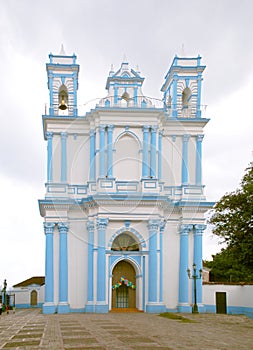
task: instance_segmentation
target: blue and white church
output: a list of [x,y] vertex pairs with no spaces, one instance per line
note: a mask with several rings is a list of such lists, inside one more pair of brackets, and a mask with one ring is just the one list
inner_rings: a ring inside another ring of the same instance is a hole
[[[62,50],[59,55],[50,54],[46,65],[49,94],[49,110],[42,116],[44,138],[47,144],[47,174],[44,199],[39,200],[40,215],[44,218],[45,248],[45,297],[43,308],[44,314],[79,312],[106,313],[115,309],[134,309],[151,313],[158,313],[167,311],[192,312],[192,305],[194,301],[193,280],[188,277],[187,270],[195,264],[198,272],[202,267],[202,237],[206,227],[204,215],[211,205],[205,198],[202,180],[202,155],[203,129],[209,120],[202,116],[201,103],[202,75],[205,67],[201,62],[201,57],[175,57],[165,77],[161,88],[162,100],[146,97],[142,91],[144,79],[138,69],[132,69],[126,59],[117,70],[110,70],[106,83],[107,96],[99,100],[96,106],[83,115],[79,114],[77,97],[79,68],[76,55],[66,55]],[[196,285],[198,309],[204,311],[202,300],[202,281],[198,278]]]

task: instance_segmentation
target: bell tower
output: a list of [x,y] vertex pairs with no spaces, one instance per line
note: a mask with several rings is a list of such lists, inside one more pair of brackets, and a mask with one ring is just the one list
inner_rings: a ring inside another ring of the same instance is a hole
[[161,89],[164,94],[164,105],[170,117],[175,118],[201,118],[201,92],[202,74],[206,66],[201,65],[201,58],[199,54],[197,57],[185,57],[181,58],[176,55],[168,72],[165,77],[165,81]]
[[48,77],[48,85],[50,97],[50,101],[49,114],[55,116],[60,115],[77,116],[78,112],[77,107],[77,100],[78,80],[79,66],[76,62],[76,55],[74,54],[71,56],[66,55],[62,46],[60,54],[54,56],[51,52],[49,55],[50,62],[46,64],[47,73]]

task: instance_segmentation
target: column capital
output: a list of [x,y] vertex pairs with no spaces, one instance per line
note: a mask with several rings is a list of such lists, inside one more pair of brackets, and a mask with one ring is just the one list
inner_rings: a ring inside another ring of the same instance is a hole
[[180,234],[184,235],[188,235],[191,230],[193,229],[193,225],[191,224],[183,224],[181,225],[180,226]]
[[90,136],[94,136],[95,134],[95,130],[94,129],[90,129],[90,130],[89,134],[90,132]]
[[146,133],[149,131],[150,126],[148,125],[144,125],[142,128],[143,132]]
[[204,137],[204,135],[202,134],[198,134],[196,137],[197,142],[202,142]]
[[66,139],[68,135],[68,133],[66,132],[61,132],[60,135],[62,139]]
[[203,231],[206,229],[207,225],[203,224],[197,224],[195,225],[194,226],[194,234],[201,235],[202,235]]
[[163,233],[166,225],[166,221],[161,221],[160,224],[160,233]]
[[88,232],[93,232],[94,230],[94,226],[95,226],[93,221],[90,220],[86,222],[88,223],[86,224]]
[[108,224],[109,220],[108,218],[98,218],[97,221],[97,229],[101,229],[105,230]]
[[161,138],[164,134],[164,128],[163,130],[159,130],[159,135]]
[[46,137],[47,140],[52,139],[53,136],[53,132],[47,132],[45,133]]
[[107,124],[107,130],[111,132],[113,131],[114,127],[114,125],[113,124],[109,124],[108,126]]
[[156,133],[158,129],[158,126],[156,125],[152,125],[151,127],[151,131],[152,133]]
[[100,126],[99,124],[99,130],[100,132],[104,132],[105,130],[106,125],[101,124]]
[[55,223],[48,222],[44,222],[43,224],[44,228],[44,233],[47,234],[53,234],[55,225]]
[[183,136],[182,134],[183,142],[188,142],[191,136],[192,135],[187,134],[184,134]]
[[67,233],[69,229],[69,224],[66,222],[59,222],[58,225],[58,229],[59,233]]
[[157,231],[160,226],[161,222],[161,220],[157,220],[153,219],[155,220],[149,220],[148,223],[148,227],[149,231]]

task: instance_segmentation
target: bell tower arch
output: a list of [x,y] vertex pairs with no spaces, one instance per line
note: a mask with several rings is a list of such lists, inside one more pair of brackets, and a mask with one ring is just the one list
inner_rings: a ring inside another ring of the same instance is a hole
[[79,66],[76,62],[76,56],[73,52],[73,55],[66,55],[62,45],[60,54],[54,56],[51,52],[49,55],[50,62],[46,66],[47,73],[48,77],[48,86],[49,90],[50,100],[49,114],[54,116],[61,115],[77,116],[78,112],[77,107],[77,100],[78,80]]
[[206,66],[201,65],[201,58],[199,54],[197,57],[181,57],[175,56],[171,66],[165,77],[165,81],[161,89],[164,94],[164,106],[172,118],[201,118],[201,96],[202,74]]

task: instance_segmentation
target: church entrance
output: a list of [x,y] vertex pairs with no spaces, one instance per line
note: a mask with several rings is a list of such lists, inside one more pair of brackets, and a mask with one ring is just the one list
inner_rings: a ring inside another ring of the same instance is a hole
[[113,277],[112,278],[112,309],[136,309],[136,275],[135,270],[131,264],[126,261],[120,261],[114,268],[112,273]]

